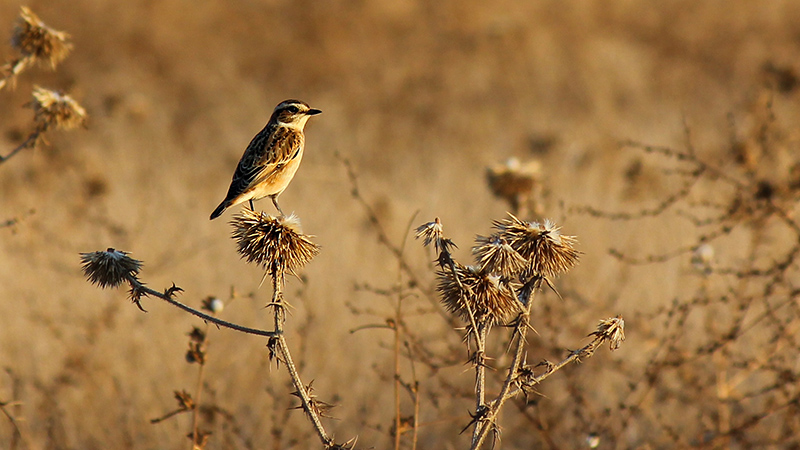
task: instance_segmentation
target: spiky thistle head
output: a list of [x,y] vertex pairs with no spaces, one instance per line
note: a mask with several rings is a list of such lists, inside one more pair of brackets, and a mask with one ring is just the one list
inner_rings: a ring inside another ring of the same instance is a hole
[[450,253],[452,249],[457,246],[449,239],[444,237],[443,230],[443,226],[439,218],[437,216],[433,221],[420,225],[416,230],[415,238],[418,239],[423,238],[423,245],[428,247],[432,242],[437,253]]
[[476,258],[478,265],[482,271],[489,273],[494,273],[506,278],[513,278],[525,269],[526,265],[526,260],[515,250],[508,243],[504,238],[497,234],[494,234],[487,237],[481,236],[476,236],[476,244],[472,251]]
[[509,213],[509,217],[505,219],[494,221],[493,225],[498,231],[498,235],[502,238],[527,261],[526,277],[538,276],[551,277],[567,271],[577,264],[580,253],[573,246],[578,242],[575,236],[562,235],[559,228],[550,219],[543,222],[526,222]]
[[250,263],[254,263],[263,267],[272,275],[288,273],[293,275],[319,253],[319,247],[310,240],[311,236],[302,233],[299,219],[294,214],[287,216],[274,217],[263,212],[256,212],[244,208],[241,213],[237,214],[230,223],[234,227],[233,238],[237,242],[240,255]]
[[25,57],[49,63],[53,70],[67,56],[72,48],[71,44],[67,41],[69,37],[68,33],[61,32],[47,26],[28,8],[22,5],[20,16],[13,32],[12,41],[12,46]]
[[595,336],[596,339],[600,339],[609,342],[609,347],[611,351],[613,351],[619,348],[625,339],[624,329],[625,323],[622,317],[619,315],[613,318],[604,319],[599,321],[596,331],[590,333],[590,336]]
[[34,111],[34,119],[37,125],[37,129],[44,131],[53,126],[60,129],[71,129],[80,126],[85,126],[87,114],[84,108],[76,101],[68,95],[36,86],[33,92],[33,99],[30,105]]
[[109,248],[105,251],[98,251],[85,253],[81,253],[81,258],[83,273],[92,284],[97,284],[100,288],[111,287],[116,287],[125,282],[135,279],[141,269],[142,263],[141,261],[129,257],[127,252],[115,250],[114,248]]
[[450,312],[459,316],[468,323],[472,314],[477,323],[502,323],[520,311],[520,304],[517,300],[512,289],[506,280],[497,275],[488,273],[475,266],[464,266],[455,262],[455,272],[447,268],[437,271],[437,291],[441,294],[443,304]]

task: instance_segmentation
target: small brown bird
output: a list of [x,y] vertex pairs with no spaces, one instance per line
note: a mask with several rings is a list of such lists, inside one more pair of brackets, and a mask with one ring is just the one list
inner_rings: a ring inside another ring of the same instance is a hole
[[238,164],[227,194],[225,198],[210,216],[211,221],[221,215],[228,207],[248,201],[253,210],[253,201],[269,196],[281,215],[284,215],[276,199],[284,191],[294,176],[302,159],[305,139],[303,130],[306,123],[310,117],[321,113],[319,109],[312,109],[304,102],[297,100],[286,100],[277,105],[265,127],[254,137],[246,149]]

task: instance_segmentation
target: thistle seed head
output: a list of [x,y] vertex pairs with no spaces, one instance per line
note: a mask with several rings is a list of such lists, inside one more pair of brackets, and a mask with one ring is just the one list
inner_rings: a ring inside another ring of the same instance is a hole
[[84,108],[77,102],[68,95],[46,89],[36,86],[33,92],[33,100],[30,104],[34,111],[34,119],[39,130],[46,130],[52,126],[61,129],[71,129],[80,126],[85,126],[87,114]]
[[498,274],[505,278],[512,278],[524,270],[526,266],[526,260],[515,250],[510,246],[506,240],[496,234],[486,237],[477,235],[476,244],[472,251],[482,272]]
[[127,252],[119,251],[109,247],[106,251],[98,251],[86,253],[81,253],[81,257],[82,267],[84,274],[91,283],[97,285],[102,288],[109,287],[116,287],[132,278],[136,278],[142,266],[142,262],[129,257]]
[[542,222],[526,222],[521,220],[509,213],[509,218],[492,222],[494,226],[498,231],[498,235],[502,238],[527,261],[526,277],[537,276],[551,277],[567,271],[577,264],[579,257],[579,253],[573,246],[578,242],[575,236],[561,235],[559,227],[549,220]]
[[256,212],[244,208],[241,213],[237,214],[230,223],[234,228],[233,239],[237,241],[238,251],[242,257],[250,263],[254,263],[263,267],[273,274],[284,273],[288,272],[293,275],[319,253],[319,246],[310,241],[311,236],[302,233],[299,219],[293,214],[289,216],[274,217],[262,212]]
[[537,183],[539,183],[541,175],[541,164],[537,161],[532,161],[524,163],[515,158],[511,158],[505,163],[493,165],[487,169],[487,179],[489,187],[493,194],[497,197],[506,200],[514,209],[518,209],[521,201],[530,196]]
[[459,316],[468,323],[470,311],[474,316],[476,321],[482,323],[502,323],[512,316],[520,311],[520,305],[507,281],[496,275],[484,272],[475,266],[466,266],[456,263],[455,277],[452,270],[444,269],[437,271],[437,290],[442,297],[442,303],[450,312]]
[[433,222],[429,222],[422,225],[417,228],[415,238],[418,239],[423,238],[423,246],[429,246],[432,242],[437,253],[449,253],[456,246],[451,240],[444,237],[443,232],[443,226],[439,218],[436,217]]
[[610,351],[613,351],[619,348],[625,339],[624,330],[625,323],[622,317],[618,315],[617,317],[601,320],[599,322],[596,331],[592,332],[590,336],[594,335],[598,339],[609,342]]
[[12,46],[24,56],[48,63],[53,69],[67,56],[72,48],[71,44],[67,42],[68,34],[51,28],[46,25],[28,8],[23,6],[17,23],[14,29],[12,39]]

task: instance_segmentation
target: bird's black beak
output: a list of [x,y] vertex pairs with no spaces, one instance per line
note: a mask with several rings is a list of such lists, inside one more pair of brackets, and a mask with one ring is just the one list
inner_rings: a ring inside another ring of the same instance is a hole
[[316,115],[322,113],[322,111],[318,109],[310,109],[305,113],[308,115]]

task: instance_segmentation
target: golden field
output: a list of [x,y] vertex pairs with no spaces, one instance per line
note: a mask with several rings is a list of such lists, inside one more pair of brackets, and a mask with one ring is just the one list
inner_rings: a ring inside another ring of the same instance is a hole
[[[413,239],[413,228],[438,216],[466,265],[476,234],[486,235],[509,208],[486,187],[486,168],[511,158],[542,163],[539,213],[526,219],[551,218],[580,241],[581,264],[554,282],[564,300],[547,289],[537,294],[527,362],[556,361],[583,344],[599,320],[621,314],[627,322],[627,342],[616,352],[602,351],[553,375],[537,388],[539,395],[504,407],[499,448],[749,448],[796,448],[800,443],[800,362],[796,208],[800,181],[800,94],[797,89],[800,1],[454,1],[134,1],[71,0],[27,4],[46,24],[70,34],[74,50],[56,69],[33,67],[0,92],[0,155],[19,145],[31,130],[30,92],[35,85],[66,91],[88,110],[86,129],[47,132],[47,142],[0,164],[0,245],[0,401],[9,417],[0,414],[0,449],[140,449],[189,448],[190,414],[150,424],[174,408],[173,390],[194,390],[198,365],[186,364],[187,333],[204,323],[156,299],[144,299],[145,315],[129,302],[123,289],[99,290],[81,274],[79,253],[115,247],[145,262],[140,278],[154,289],[181,286],[179,300],[196,307],[209,295],[226,300],[223,319],[258,328],[271,327],[269,282],[259,287],[264,271],[239,259],[228,222],[239,206],[212,222],[207,217],[223,197],[240,154],[280,100],[297,97],[324,112],[308,122],[304,162],[280,202],[285,212],[294,211],[322,250],[298,278],[288,278],[286,297],[291,304],[286,336],[318,398],[336,406],[324,424],[339,442],[358,436],[358,448],[391,448],[394,413],[392,332],[372,326],[393,317],[394,289],[403,285],[409,333],[446,364],[434,367],[413,355],[400,357],[402,378],[421,382],[418,449],[467,449],[473,378],[466,347],[431,305],[434,254]],[[319,442],[296,404],[283,366],[270,362],[264,340],[210,327],[203,395],[209,449],[319,448]],[[421,284],[413,287],[360,201],[364,200]],[[714,247],[714,271],[703,274],[692,265],[692,250],[703,241]],[[694,161],[650,153],[627,141],[688,152],[710,165],[696,174]],[[22,2],[0,1],[0,35],[10,36]],[[505,332],[496,330],[495,358],[501,377]],[[349,160],[358,176],[360,198],[356,198],[342,158]],[[8,40],[0,49],[3,62],[17,57]],[[413,405],[404,393],[400,407],[404,416],[413,415]],[[267,198],[255,206],[274,214]],[[402,435],[402,448],[411,448],[410,434]]]

